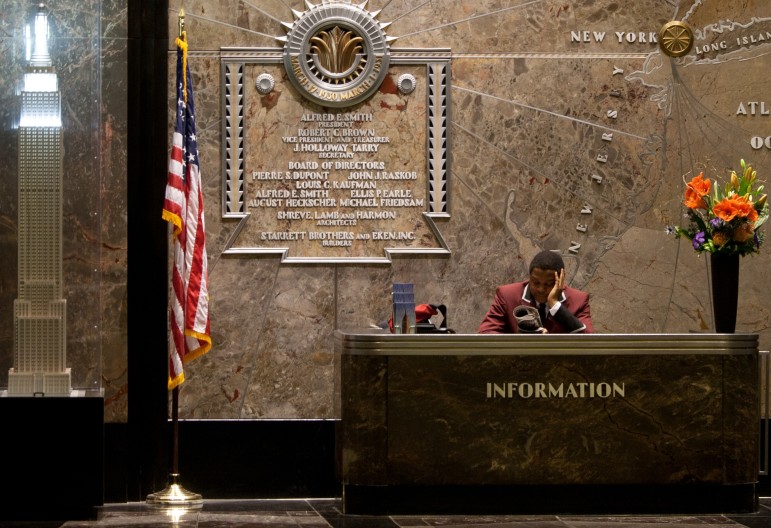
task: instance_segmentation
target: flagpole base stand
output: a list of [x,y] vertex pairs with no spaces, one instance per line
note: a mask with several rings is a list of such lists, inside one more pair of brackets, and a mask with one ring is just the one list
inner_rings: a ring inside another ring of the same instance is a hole
[[185,490],[178,482],[179,474],[172,473],[170,476],[171,484],[162,490],[148,495],[146,501],[148,505],[160,508],[191,509],[200,509],[203,505],[203,500],[200,494]]

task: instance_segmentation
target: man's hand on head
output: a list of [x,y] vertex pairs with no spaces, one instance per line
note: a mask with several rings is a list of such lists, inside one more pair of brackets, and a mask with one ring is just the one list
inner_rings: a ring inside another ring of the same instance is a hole
[[555,277],[555,282],[553,287],[549,293],[547,300],[547,304],[549,308],[553,307],[555,303],[559,301],[562,293],[565,287],[565,272],[563,267],[559,272],[554,271]]

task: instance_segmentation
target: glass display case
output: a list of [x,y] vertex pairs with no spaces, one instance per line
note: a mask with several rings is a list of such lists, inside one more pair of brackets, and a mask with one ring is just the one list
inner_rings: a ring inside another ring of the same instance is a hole
[[[0,451],[13,454],[6,469],[14,482],[6,496],[0,519],[25,518],[32,514],[57,518],[81,518],[93,515],[94,507],[103,501],[104,416],[103,347],[104,266],[103,154],[108,135],[103,133],[101,7],[101,2],[66,1],[47,4],[25,0],[4,1],[0,29],[0,150],[5,154],[0,169],[0,413],[3,429],[11,432],[0,437]],[[29,492],[39,488],[40,476],[51,472],[67,476],[68,485],[45,497],[41,512],[39,494]]]
[[100,318],[101,309],[100,132],[100,62],[98,9],[93,13],[58,5],[54,12],[46,4],[14,1],[16,9],[7,8],[6,33],[0,40],[3,52],[0,58],[0,107],[4,109],[0,144],[6,155],[0,170],[0,391],[0,396],[85,396],[102,394]]

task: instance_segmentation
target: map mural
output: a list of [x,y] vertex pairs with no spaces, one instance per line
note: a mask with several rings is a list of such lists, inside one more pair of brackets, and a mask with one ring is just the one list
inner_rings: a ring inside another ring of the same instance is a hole
[[[770,102],[763,102],[771,39],[771,7],[763,2],[587,1],[517,1],[441,2],[392,0],[366,2],[364,9],[383,25],[390,44],[390,69],[379,90],[348,109],[330,108],[304,98],[279,65],[253,59],[282,51],[280,38],[317,3],[283,2],[239,3],[224,16],[201,2],[186,5],[193,68],[205,87],[211,133],[201,141],[209,144],[209,200],[220,200],[222,169],[219,138],[221,62],[244,62],[244,174],[286,170],[291,163],[322,159],[289,154],[279,139],[306,133],[301,116],[350,112],[368,116],[360,126],[390,140],[381,152],[356,155],[358,160],[413,167],[420,181],[413,194],[425,200],[417,208],[430,215],[431,182],[424,167],[431,154],[422,129],[432,80],[425,64],[399,64],[398,56],[449,53],[446,207],[433,232],[412,212],[390,229],[361,222],[349,231],[415,233],[384,246],[446,248],[441,254],[383,256],[381,245],[368,255],[379,262],[356,265],[286,263],[290,254],[324,255],[305,244],[282,241],[272,246],[290,249],[286,255],[232,249],[264,247],[254,239],[258,232],[323,231],[279,220],[279,211],[251,210],[248,222],[224,216],[210,220],[214,243],[213,309],[219,320],[220,346],[191,367],[192,376],[180,402],[189,417],[334,417],[333,331],[365,329],[390,317],[390,286],[396,282],[414,282],[417,301],[447,304],[450,326],[460,333],[473,333],[490,303],[495,286],[525,276],[528,260],[540,249],[559,250],[567,263],[570,284],[590,292],[595,329],[604,333],[710,332],[713,325],[706,258],[697,256],[687,240],[676,240],[667,229],[681,222],[683,182],[699,172],[722,179],[745,158],[765,182],[769,169]],[[766,341],[769,311],[763,301],[765,253],[743,259],[738,331],[759,332]],[[661,51],[659,32],[670,21],[681,21],[693,31],[692,47],[684,56],[672,57]],[[406,93],[397,88],[404,73],[413,77],[416,90]],[[257,77],[268,73],[272,90],[258,95]],[[261,186],[245,178],[246,199]],[[336,247],[334,255],[344,262],[348,254]]]

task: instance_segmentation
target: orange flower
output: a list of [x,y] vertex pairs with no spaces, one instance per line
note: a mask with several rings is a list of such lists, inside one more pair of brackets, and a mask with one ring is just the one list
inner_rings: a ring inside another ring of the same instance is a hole
[[688,183],[686,185],[684,205],[691,209],[707,209],[706,204],[703,198],[709,194],[711,189],[711,181],[708,179],[704,179],[702,172]]
[[750,202],[746,197],[740,196],[735,197],[736,207],[738,212],[738,216],[744,218],[751,222],[755,222],[758,218],[758,214],[752,202]]
[[754,230],[751,224],[747,222],[743,223],[734,230],[732,237],[735,241],[742,243],[747,242],[753,238],[754,234]]
[[745,197],[735,195],[730,197],[725,198],[713,206],[713,214],[727,223],[737,217],[742,218],[746,218],[750,221],[754,222],[759,217],[752,203],[748,201]]
[[713,212],[717,218],[719,218],[726,222],[729,222],[735,218],[739,212],[734,201],[729,198],[724,198],[713,206]]
[[713,244],[717,247],[721,247],[730,241],[730,237],[726,233],[722,232],[715,232],[712,236]]

